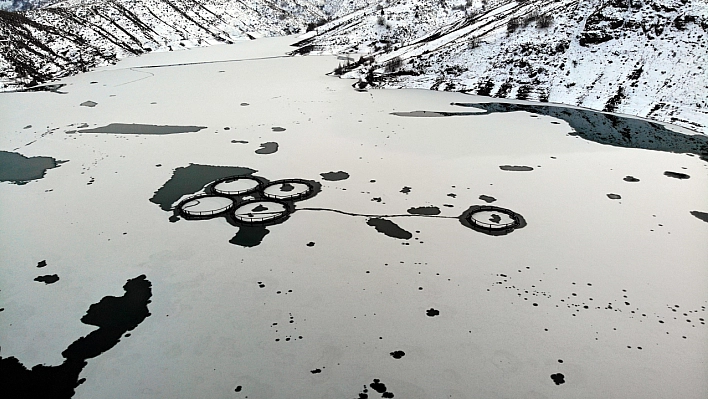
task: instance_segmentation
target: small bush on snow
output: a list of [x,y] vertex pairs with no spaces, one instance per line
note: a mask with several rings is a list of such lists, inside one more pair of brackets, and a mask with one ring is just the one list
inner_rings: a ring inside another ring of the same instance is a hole
[[552,15],[546,14],[539,16],[537,20],[536,21],[536,28],[540,29],[544,29],[550,27],[553,23],[553,19]]

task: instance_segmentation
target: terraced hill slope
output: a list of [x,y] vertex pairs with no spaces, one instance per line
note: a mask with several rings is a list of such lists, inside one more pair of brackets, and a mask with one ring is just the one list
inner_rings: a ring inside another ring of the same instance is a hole
[[[704,132],[707,125],[708,61],[708,5],[702,0],[634,0],[630,1],[570,0],[489,1],[449,4],[447,13],[443,13],[428,0],[391,2],[387,5],[373,5],[318,28],[317,34],[302,43],[314,51],[346,53],[370,53],[369,61],[343,67],[343,76],[359,78],[375,86],[427,88],[437,90],[460,91],[502,98],[513,98],[555,102],[641,116],[672,123]],[[443,16],[434,20],[446,22],[439,27],[429,22],[431,8]]]

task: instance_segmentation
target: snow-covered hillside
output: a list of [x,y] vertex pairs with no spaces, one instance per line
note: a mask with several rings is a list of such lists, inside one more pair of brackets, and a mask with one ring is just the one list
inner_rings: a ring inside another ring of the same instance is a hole
[[0,12],[0,47],[0,81],[6,89],[34,85],[54,78],[79,72],[129,56],[157,50],[169,50],[229,42],[240,38],[283,35],[304,32],[308,23],[328,18],[320,1],[286,0],[280,1],[254,0],[246,2],[222,0],[69,0],[36,10],[24,12]]
[[657,0],[611,1],[589,0],[468,1],[460,4],[419,0],[403,0],[369,6],[357,12],[355,21],[348,15],[319,28],[316,34],[300,44],[313,51],[370,54],[370,59],[344,67],[343,76],[359,78],[379,87],[409,87],[466,92],[503,98],[513,98],[555,102],[652,118],[705,132],[708,125],[708,74],[705,69],[708,64],[707,36],[708,24],[708,4],[699,0]]
[[11,11],[25,11],[42,7],[56,2],[58,0],[0,0],[0,10]]
[[516,98],[573,105],[640,116],[684,126],[705,133],[708,122],[708,47],[708,4],[703,0],[467,0],[253,0],[249,2],[222,0],[69,0],[26,12],[0,12],[0,91],[26,87],[116,61],[121,58],[153,51],[165,51],[230,42],[243,38],[305,33],[293,54],[327,53],[351,54],[356,61],[337,69],[336,75],[363,80],[376,87],[406,87],[465,92],[502,98]]

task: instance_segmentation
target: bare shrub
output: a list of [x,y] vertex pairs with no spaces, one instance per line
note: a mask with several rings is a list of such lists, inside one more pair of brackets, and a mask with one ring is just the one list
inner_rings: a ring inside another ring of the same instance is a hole
[[523,27],[526,27],[531,23],[537,20],[539,16],[538,12],[534,10],[525,15],[523,19]]
[[518,17],[514,17],[509,20],[507,24],[507,31],[508,33],[512,33],[516,31],[520,26],[521,28],[522,23],[521,19]]
[[553,23],[553,16],[548,14],[544,14],[544,15],[539,16],[536,21],[536,28],[539,29],[544,29],[550,27]]
[[316,29],[316,28],[325,24],[329,21],[323,18],[315,21],[313,21],[308,23],[306,28],[306,32],[309,32]]
[[402,65],[402,61],[400,57],[396,56],[387,62],[384,67],[384,71],[387,73],[391,73],[397,71]]

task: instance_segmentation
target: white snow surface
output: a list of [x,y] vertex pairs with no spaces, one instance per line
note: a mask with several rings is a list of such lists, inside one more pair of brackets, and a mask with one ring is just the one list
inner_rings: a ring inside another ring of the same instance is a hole
[[239,194],[255,190],[258,186],[258,182],[254,179],[242,178],[221,182],[214,186],[214,190],[221,193],[228,194]]
[[207,215],[219,212],[233,207],[234,203],[231,199],[217,196],[208,196],[204,197],[196,198],[183,204],[182,208],[186,213],[194,215]]

